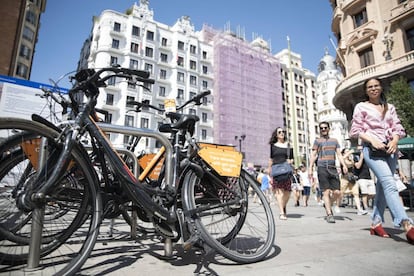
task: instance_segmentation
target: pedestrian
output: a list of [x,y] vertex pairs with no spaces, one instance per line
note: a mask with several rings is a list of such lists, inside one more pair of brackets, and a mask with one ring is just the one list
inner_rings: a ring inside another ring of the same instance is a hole
[[[344,148],[341,152],[342,155],[347,168],[348,173],[344,173],[342,165],[341,168],[342,171],[341,176],[341,200],[344,195],[350,194],[354,197],[355,206],[357,210],[357,215],[366,215],[368,212],[362,209],[359,194],[359,185],[357,181],[357,177],[354,173],[355,164],[354,159],[353,153],[354,151],[350,149]],[[342,201],[338,199],[339,203]]]
[[[269,141],[270,149],[269,172],[272,172],[272,164],[281,164],[285,162],[292,164],[293,162],[293,149],[289,147],[288,143],[286,139],[286,132],[282,127],[277,127],[273,132]],[[278,177],[272,176],[271,179],[271,183],[272,189],[276,198],[277,202],[280,212],[279,219],[283,220],[287,219],[286,207],[291,194],[291,182],[292,175],[283,175]]]
[[306,165],[302,164],[301,164],[299,168],[299,172],[298,173],[300,177],[300,181],[303,188],[302,192],[303,206],[306,207],[308,206],[309,196],[310,198],[311,184],[311,178],[308,173],[307,170]]
[[355,174],[358,178],[357,182],[360,188],[361,197],[364,210],[367,211],[369,207],[369,203],[368,205],[369,200],[373,200],[375,196],[376,192],[375,183],[373,179],[372,178],[369,168],[364,160],[364,154],[363,156],[362,146],[358,146],[361,151],[359,156],[357,160],[357,162],[355,162]]
[[341,154],[338,140],[329,136],[330,126],[328,122],[320,122],[319,126],[321,137],[316,139],[313,144],[312,148],[309,168],[308,173],[311,178],[313,174],[313,167],[316,163],[319,185],[323,195],[323,199],[326,213],[326,221],[329,223],[335,223],[335,219],[332,210],[332,202],[336,201],[340,195],[340,187],[339,174],[336,165],[336,158],[338,158],[340,162],[344,167],[344,172],[347,173],[347,169]]
[[271,198],[270,181],[270,177],[267,169],[263,168],[261,172],[262,172],[261,185],[261,191],[263,192],[267,199],[269,203],[271,202]]
[[376,187],[376,195],[374,201],[373,211],[371,215],[372,222],[370,231],[371,235],[377,235],[383,237],[391,237],[383,228],[384,216],[385,209],[387,205],[393,218],[393,223],[395,227],[403,228],[406,233],[407,241],[414,245],[414,235],[413,220],[409,218],[399,197],[394,174],[397,165],[398,151],[398,143],[399,139],[405,136],[405,131],[399,119],[394,105],[387,103],[387,102],[380,79],[372,78],[363,83],[366,95],[366,101],[361,102],[356,105],[353,112],[353,118],[351,128],[349,133],[351,137],[361,139],[363,147],[364,160],[375,175],[377,180]]
[[296,168],[294,171],[292,181],[292,189],[293,195],[295,202],[295,207],[299,207],[300,205],[301,194],[303,189],[302,185],[300,181],[300,176],[298,173],[299,169]]
[[[262,168],[259,171],[257,178],[258,183],[260,183],[260,188],[269,203],[271,202],[271,194],[269,182],[270,182],[269,176],[267,170],[268,169]],[[257,193],[256,195],[255,193],[253,202],[256,203],[257,199]]]
[[399,195],[401,201],[403,205],[405,210],[409,210],[410,209],[409,207],[405,207],[404,204],[403,198],[401,194],[402,192],[403,191],[407,189],[408,181],[406,177],[402,171],[397,167],[395,172],[394,175],[395,181],[396,179],[397,188]]

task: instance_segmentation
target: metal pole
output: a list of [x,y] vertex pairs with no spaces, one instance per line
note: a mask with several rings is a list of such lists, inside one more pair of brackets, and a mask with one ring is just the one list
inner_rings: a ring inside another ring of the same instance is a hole
[[[40,260],[40,253],[42,242],[42,236],[44,217],[45,208],[43,203],[41,204],[36,204],[36,206],[32,212],[32,216],[31,235],[29,243],[29,249],[27,263],[27,269],[35,269],[39,266]],[[42,138],[39,148],[38,167],[39,172],[44,165],[47,159],[47,140],[44,138]],[[31,196],[30,194],[26,196]]]

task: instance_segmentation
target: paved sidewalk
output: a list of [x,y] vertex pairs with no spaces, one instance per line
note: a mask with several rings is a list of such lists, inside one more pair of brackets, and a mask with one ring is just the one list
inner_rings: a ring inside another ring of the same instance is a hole
[[[101,235],[90,258],[82,268],[81,275],[166,275],[171,276],[180,275],[258,275],[262,276],[271,275],[333,275],[337,276],[346,275],[373,275],[377,276],[386,275],[414,275],[414,246],[407,244],[403,231],[392,227],[390,214],[386,213],[386,220],[385,229],[392,234],[392,238],[387,239],[369,235],[369,229],[370,221],[368,216],[358,216],[355,209],[349,208],[341,208],[341,213],[335,215],[336,223],[331,225],[324,220],[324,209],[318,205],[312,200],[309,207],[294,207],[292,199],[287,209],[288,220],[284,221],[279,220],[277,207],[272,204],[276,225],[276,240],[274,249],[268,259],[259,263],[244,265],[237,265],[219,256],[210,254],[206,256],[194,249],[184,253],[179,245],[174,247],[175,257],[170,259],[164,258],[163,244],[152,234],[140,237],[135,240],[129,238],[128,227],[117,220],[113,237],[109,238],[107,234],[108,227],[102,227]],[[409,212],[409,217],[414,217],[414,212]],[[31,273],[26,275],[40,275]],[[15,273],[11,275],[20,275]]]

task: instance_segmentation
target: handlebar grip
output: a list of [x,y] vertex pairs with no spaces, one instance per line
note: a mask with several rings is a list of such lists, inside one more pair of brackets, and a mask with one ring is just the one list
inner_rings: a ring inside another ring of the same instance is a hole
[[148,79],[150,75],[150,72],[142,70],[138,70],[126,68],[119,68],[121,72],[122,71],[124,73],[136,76],[139,78],[146,79]]

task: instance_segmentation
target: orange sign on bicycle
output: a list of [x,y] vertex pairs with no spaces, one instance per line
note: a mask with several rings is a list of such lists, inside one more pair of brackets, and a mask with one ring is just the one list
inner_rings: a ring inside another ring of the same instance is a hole
[[204,143],[199,144],[201,148],[198,152],[198,155],[212,167],[216,171],[222,176],[235,177],[239,177],[241,169],[242,161],[242,154],[234,149],[236,148],[231,146],[211,144]]

